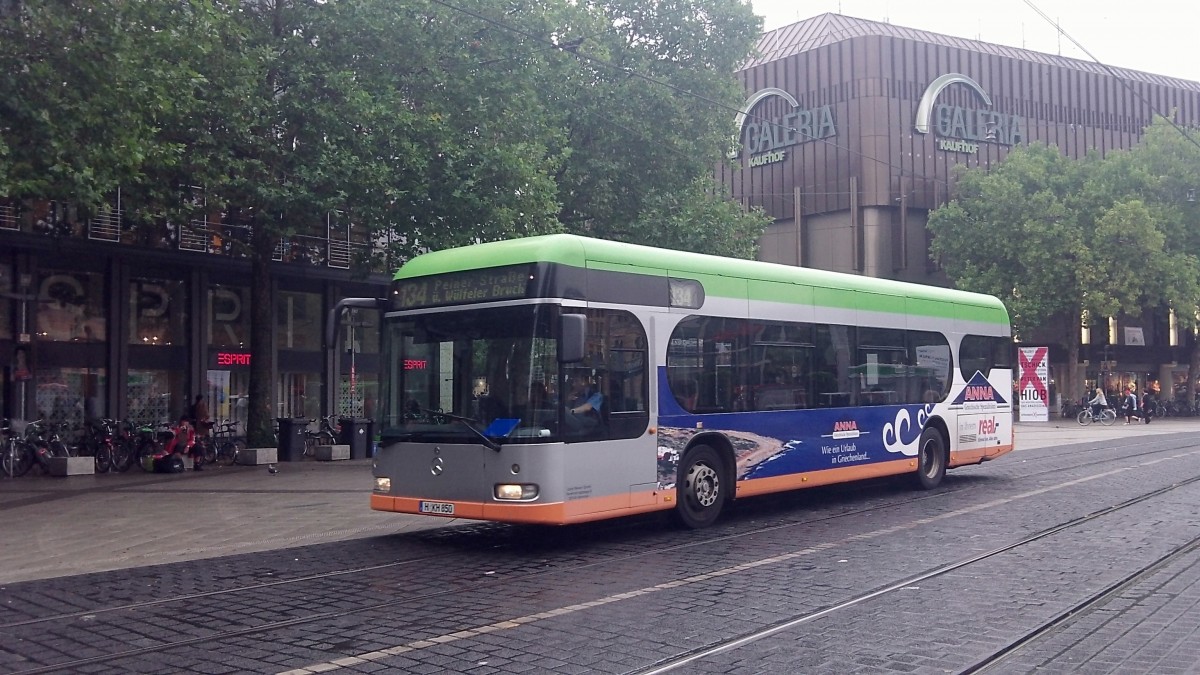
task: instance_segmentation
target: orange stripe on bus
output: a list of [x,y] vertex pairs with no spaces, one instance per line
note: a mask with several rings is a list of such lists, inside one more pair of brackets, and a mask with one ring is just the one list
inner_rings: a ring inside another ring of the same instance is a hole
[[[454,501],[455,513],[451,515],[420,512],[420,502],[429,500],[371,494],[370,507],[374,510],[449,518],[458,518],[532,524],[567,524],[588,522],[619,515],[630,515],[674,508],[674,490],[643,492],[594,497],[564,502],[542,503],[517,503]],[[736,497],[747,497],[914,472],[917,468],[916,457],[890,461],[764,478],[739,481],[736,486]],[[1013,450],[1012,444],[979,449],[957,451],[951,454],[951,467],[975,464],[996,458]],[[630,503],[640,504],[631,508]]]
[[874,478],[916,471],[916,458],[891,461],[792,474],[781,476],[740,481],[737,485],[737,497],[743,497],[761,495],[796,489],[821,486],[844,482]]
[[984,448],[958,451],[951,454],[950,468],[967,465],[976,464],[996,458],[1013,450],[1013,445],[1009,444]]
[[[673,501],[666,499],[666,495],[673,497],[674,492],[648,491],[644,493],[614,495],[561,502],[545,503],[516,503],[452,501],[445,502],[454,504],[455,511],[453,515],[420,512],[420,502],[428,500],[372,494],[370,507],[375,510],[453,518],[480,519],[503,522],[539,524],[567,524],[594,521],[617,515],[630,515],[666,509],[673,506]],[[639,506],[630,508],[631,497]]]

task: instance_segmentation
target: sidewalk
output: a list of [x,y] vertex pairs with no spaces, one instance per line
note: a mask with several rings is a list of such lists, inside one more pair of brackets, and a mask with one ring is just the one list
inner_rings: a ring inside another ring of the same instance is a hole
[[[261,551],[436,528],[464,521],[370,511],[371,460],[282,462],[274,475],[264,466],[211,468],[205,471],[180,474],[148,474],[132,468],[129,473],[61,478],[34,476],[0,481],[0,584]],[[1163,434],[1200,432],[1200,417],[1156,420],[1151,424],[1082,427],[1072,420],[1059,419],[1048,422],[1018,422],[1015,428],[1016,452],[1051,446]]]
[[1058,418],[1047,422],[1016,422],[1015,427],[1016,451],[1115,438],[1125,438],[1176,433],[1200,433],[1200,417],[1188,417],[1186,418],[1156,418],[1149,424],[1138,422],[1126,426],[1122,417],[1112,426],[1108,427],[1095,423],[1086,427],[1079,425],[1075,420]]
[[135,468],[126,473],[62,478],[32,475],[0,482],[0,584],[44,578],[277,549],[363,537],[442,527],[450,520],[370,511],[371,459],[330,462],[280,462],[274,475],[264,466],[211,467],[205,471],[180,474],[150,474]]

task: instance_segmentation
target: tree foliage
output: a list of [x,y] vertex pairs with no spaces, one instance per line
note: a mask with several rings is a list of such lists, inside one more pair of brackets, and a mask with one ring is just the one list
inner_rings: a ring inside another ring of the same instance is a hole
[[[760,213],[745,214],[704,181],[719,160],[741,92],[733,73],[752,50],[761,26],[748,5],[737,0],[630,0],[521,2],[413,0],[58,0],[23,4],[0,20],[0,197],[55,200],[95,210],[119,187],[135,221],[160,224],[218,211],[245,231],[240,250],[254,262],[252,352],[270,353],[271,254],[293,234],[320,231],[330,213],[369,231],[367,254],[384,254],[390,266],[424,250],[560,230],[748,257],[768,220]],[[272,360],[254,359],[250,397],[250,442],[270,438]]]
[[[1137,316],[1174,309],[1182,325],[1192,325],[1200,295],[1200,261],[1196,256],[1196,216],[1188,214],[1178,188],[1189,170],[1194,178],[1200,173],[1179,163],[1190,153],[1178,132],[1151,127],[1143,144],[1130,151],[1070,161],[1055,148],[1036,144],[1014,149],[1002,164],[989,171],[977,168],[960,172],[953,201],[931,213],[929,227],[934,236],[930,251],[958,287],[998,295],[1010,310],[1016,335],[1056,341],[1067,346],[1069,363],[1078,363],[1078,328],[1081,318],[1100,325],[1109,316]],[[1067,382],[1067,391],[1079,390],[1075,383]],[[1173,178],[1162,172],[1174,167]]]

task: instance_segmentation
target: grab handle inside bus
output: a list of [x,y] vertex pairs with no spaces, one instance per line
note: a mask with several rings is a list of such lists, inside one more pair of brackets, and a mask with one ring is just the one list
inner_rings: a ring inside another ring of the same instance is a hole
[[582,361],[585,355],[585,336],[587,321],[586,315],[580,314],[564,314],[560,316],[561,321],[560,330],[561,342],[558,354],[560,363],[574,363]]

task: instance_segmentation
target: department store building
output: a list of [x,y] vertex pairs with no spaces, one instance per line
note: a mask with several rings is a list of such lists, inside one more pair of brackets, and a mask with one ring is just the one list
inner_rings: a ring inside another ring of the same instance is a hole
[[[929,258],[928,213],[949,199],[954,166],[993,167],[1016,145],[1038,142],[1056,145],[1067,157],[1080,158],[1093,149],[1102,154],[1133,147],[1156,112],[1171,114],[1179,126],[1200,126],[1200,83],[928,32],[833,14],[825,14],[765,33],[758,43],[758,54],[739,73],[748,97],[736,121],[740,131],[729,160],[717,173],[745,205],[760,206],[775,219],[761,242],[761,260],[928,284],[949,285],[946,277]],[[1169,326],[1169,317],[1145,315],[1138,318],[1116,317],[1081,334],[1080,375],[1114,390],[1126,383],[1184,386],[1192,335]],[[1021,336],[1027,345],[1050,345],[1051,377],[1067,368],[1065,345],[1050,342],[1035,333]],[[1193,190],[1180,199],[1196,199]]]
[[[54,420],[78,428],[86,417],[111,417],[151,424],[176,419],[198,394],[205,394],[213,418],[246,422],[251,360],[274,359],[278,376],[274,386],[274,411],[280,417],[369,416],[377,393],[378,313],[357,310],[330,350],[324,345],[323,328],[328,311],[343,296],[381,296],[387,288],[387,277],[351,274],[351,264],[367,235],[330,219],[278,244],[273,263],[273,307],[252,307],[250,260],[236,254],[246,228],[217,212],[182,225],[165,224],[154,231],[130,228],[118,194],[102,217],[80,220],[68,206],[50,202],[0,202],[0,364],[0,414],[10,417]],[[249,350],[249,319],[254,314],[271,318],[274,350],[258,355]]]

